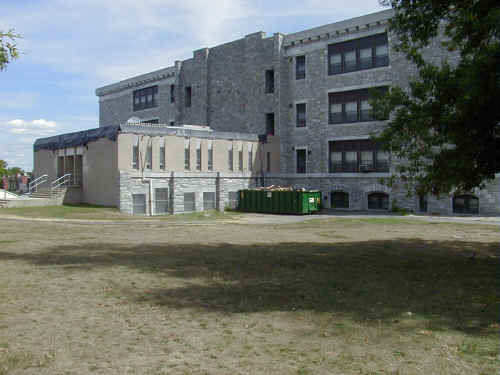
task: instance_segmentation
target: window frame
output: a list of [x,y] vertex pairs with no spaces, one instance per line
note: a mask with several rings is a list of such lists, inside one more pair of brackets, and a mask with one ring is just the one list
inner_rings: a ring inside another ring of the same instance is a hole
[[146,148],[145,163],[145,169],[150,170],[152,170],[153,163],[152,162],[152,145],[148,145]]
[[185,89],[185,107],[188,108],[192,106],[192,87],[190,86],[186,86]]
[[[352,139],[348,140],[332,140],[328,141],[328,173],[386,173],[390,172],[390,154],[378,147],[374,142],[369,139]],[[340,168],[334,166],[332,155],[334,153],[340,153],[341,157]],[[363,153],[367,153],[371,153],[371,165],[363,163]],[[345,153],[356,153],[356,158],[355,162],[349,161]],[[378,158],[379,153],[388,153],[388,159],[382,159]]]
[[304,55],[299,55],[295,57],[295,79],[297,80],[301,80],[306,78],[306,56]]
[[170,87],[170,103],[175,103],[175,84],[171,84]]
[[165,170],[166,168],[166,160],[165,147],[164,145],[159,147],[159,169],[161,170]]
[[[307,102],[297,102],[296,101],[295,106],[296,127],[297,128],[303,128],[307,127]],[[302,110],[299,111],[299,107],[304,109]],[[302,113],[304,118],[300,118]]]
[[[389,50],[389,43],[387,33],[384,32],[356,39],[336,43],[328,44],[327,51],[328,76],[342,74],[356,71],[367,70],[390,65]],[[371,49],[371,59],[370,64],[364,65],[361,59],[361,52],[369,49]],[[355,55],[355,65],[351,68],[346,68],[346,55],[353,52]],[[386,54],[381,56],[381,61],[377,56],[377,48],[385,46]],[[332,64],[332,56],[340,56],[340,63]]]
[[[373,116],[373,112],[369,101],[371,97],[370,92],[372,90],[378,90],[385,93],[388,89],[388,86],[375,86],[377,87],[372,87],[354,90],[329,92],[328,95],[328,124],[331,125],[378,121]],[[348,112],[346,109],[346,105],[355,102],[356,104],[356,118],[348,118]],[[368,116],[363,113],[363,103],[367,102],[370,106],[370,113]],[[332,110],[335,105],[341,105],[341,112],[333,112]]]
[[275,113],[273,112],[269,112],[271,113],[266,113],[266,134],[274,136],[275,134]]
[[[158,94],[158,85],[154,85],[156,86],[152,86],[136,90],[133,91],[132,101],[133,107],[133,111],[137,111],[156,107],[158,106],[158,102],[157,98]],[[149,95],[151,95],[151,100],[149,100]]]
[[137,170],[139,170],[140,163],[139,160],[139,146],[137,145],[132,145],[132,169]]
[[[306,174],[307,172],[307,147],[296,147],[295,150],[295,172],[298,174]],[[304,158],[303,164],[303,168],[302,170],[301,168],[299,172],[299,151],[303,152]]]

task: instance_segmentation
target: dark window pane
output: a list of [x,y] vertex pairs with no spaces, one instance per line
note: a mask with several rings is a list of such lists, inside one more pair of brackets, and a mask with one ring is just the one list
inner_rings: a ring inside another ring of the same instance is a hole
[[329,61],[330,62],[329,66],[330,74],[337,74],[342,72],[342,58],[340,53],[336,53],[336,54],[331,55]]
[[270,135],[274,135],[275,133],[275,117],[274,113],[267,113],[266,116],[266,134]]
[[384,44],[386,45],[380,45],[376,47],[375,51],[375,65],[376,67],[389,65],[388,52],[388,45]]
[[349,208],[349,194],[344,192],[332,192],[331,195],[331,207],[334,208]]
[[344,72],[348,72],[355,71],[357,68],[356,55],[356,51],[354,50],[352,51],[348,51],[344,52]]
[[306,71],[305,60],[305,56],[297,56],[296,59],[296,79],[304,79],[305,77]]
[[306,158],[307,158],[305,149],[299,149],[301,150],[296,150],[296,172],[299,173],[306,173]]
[[185,90],[185,105],[186,107],[190,107],[192,102],[192,91],[191,87],[186,87]]
[[372,193],[368,195],[368,209],[388,210],[389,208],[389,197],[387,194],[383,193]]
[[305,127],[306,125],[306,105],[305,103],[301,103],[296,105],[296,126],[299,127]]
[[274,93],[274,70],[266,70],[265,75],[265,92],[268,93]]
[[475,214],[479,213],[479,199],[471,195],[461,195],[453,198],[453,212],[456,213],[471,214]]

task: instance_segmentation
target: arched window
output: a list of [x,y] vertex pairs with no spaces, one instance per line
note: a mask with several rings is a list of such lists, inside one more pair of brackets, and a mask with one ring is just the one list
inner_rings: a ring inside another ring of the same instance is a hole
[[368,195],[368,209],[384,210],[388,210],[389,208],[389,198],[388,194],[376,192],[377,193],[372,193]]
[[345,192],[336,191],[331,193],[331,208],[349,208],[349,194]]
[[476,214],[479,212],[479,199],[471,195],[460,195],[453,198],[453,213]]

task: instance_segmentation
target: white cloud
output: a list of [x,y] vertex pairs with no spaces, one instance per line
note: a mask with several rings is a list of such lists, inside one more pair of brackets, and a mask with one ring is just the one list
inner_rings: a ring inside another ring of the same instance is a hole
[[50,121],[43,119],[39,119],[30,121],[26,121],[22,119],[14,119],[0,124],[2,126],[6,128],[11,134],[22,135],[40,136],[41,137],[51,135],[55,133],[58,127],[57,123],[54,121]]

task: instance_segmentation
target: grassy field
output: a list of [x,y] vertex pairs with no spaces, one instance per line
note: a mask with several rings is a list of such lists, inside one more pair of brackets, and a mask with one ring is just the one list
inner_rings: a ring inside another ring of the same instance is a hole
[[405,219],[360,219],[339,218],[284,225],[246,225],[209,220],[198,226],[172,227],[167,220],[151,225],[80,225],[68,223],[0,222],[0,374],[366,374],[492,374],[498,372],[498,303],[499,229],[493,226],[422,222]]
[[176,215],[148,216],[130,215],[120,212],[118,208],[114,207],[109,207],[81,204],[79,205],[67,205],[57,206],[35,207],[5,208],[0,208],[0,215],[7,216],[13,216],[30,218],[53,219],[67,219],[90,220],[146,220],[177,220],[180,218],[184,220],[215,219],[226,218],[232,215],[236,215],[235,213],[214,211],[190,213]]

